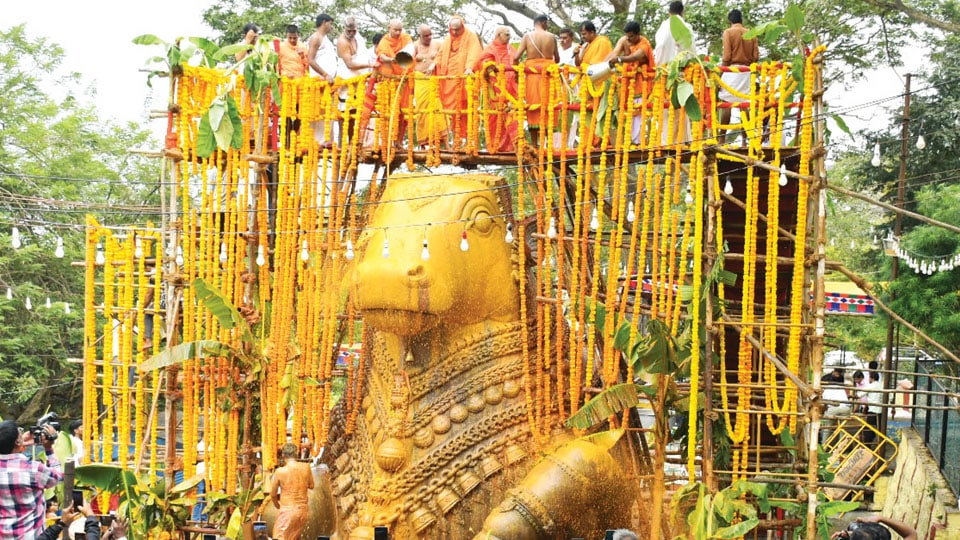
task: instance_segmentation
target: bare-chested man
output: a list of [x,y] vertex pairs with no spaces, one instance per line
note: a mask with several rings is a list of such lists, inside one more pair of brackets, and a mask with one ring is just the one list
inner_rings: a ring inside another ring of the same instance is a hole
[[[341,79],[348,80],[368,72],[375,65],[372,59],[373,51],[369,49],[365,40],[357,31],[357,22],[353,16],[348,16],[342,20],[343,29],[336,41],[336,48],[339,59],[337,74]],[[346,104],[350,96],[351,86],[346,84],[339,89],[339,109],[347,113],[348,120],[346,132],[347,140],[354,136],[354,119],[355,109],[346,112]],[[374,108],[374,97],[362,87],[358,88],[354,87],[356,92],[363,93],[364,102],[361,123],[361,138],[364,134],[369,120],[370,111]]]
[[297,452],[297,446],[288,442],[282,448],[282,454],[286,463],[275,471],[271,491],[271,499],[273,503],[279,510],[273,532],[273,539],[278,540],[298,540],[309,516],[309,509],[308,505],[309,491],[315,488],[312,472],[308,463],[301,463],[296,460]]
[[434,70],[434,63],[440,47],[440,42],[432,40],[432,30],[429,25],[421,24],[417,29],[418,38],[415,42],[415,67],[414,96],[416,111],[416,135],[418,144],[422,146],[429,145],[432,141],[445,146],[448,138],[448,129],[446,116],[441,112],[443,108],[439,93],[428,77]]
[[556,36],[547,30],[549,20],[546,15],[542,14],[534,18],[534,30],[524,35],[518,47],[514,63],[519,63],[524,56],[524,66],[527,71],[525,86],[525,96],[530,108],[527,115],[528,128],[531,136],[531,142],[534,147],[539,147],[539,134],[541,126],[541,113],[550,103],[549,82],[546,69],[551,65],[558,63],[559,59]]

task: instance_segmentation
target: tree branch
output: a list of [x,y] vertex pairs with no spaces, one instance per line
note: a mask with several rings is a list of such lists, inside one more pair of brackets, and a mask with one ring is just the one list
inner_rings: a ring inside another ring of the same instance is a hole
[[898,11],[917,21],[937,29],[956,34],[960,34],[960,24],[935,18],[914,7],[906,5],[902,0],[865,0],[867,4],[883,9]]
[[515,32],[520,35],[524,35],[524,30],[520,29],[506,13],[494,9],[486,5],[481,5],[477,5],[484,11],[499,18],[502,25],[510,27]]
[[[538,13],[529,7],[527,3],[514,0],[493,0],[493,4],[501,6],[506,9],[517,13],[532,20]],[[499,12],[488,7],[487,3],[474,0],[472,4],[483,10],[502,17],[505,24],[515,29],[521,35],[525,32],[520,30],[514,25],[510,23],[511,19]]]

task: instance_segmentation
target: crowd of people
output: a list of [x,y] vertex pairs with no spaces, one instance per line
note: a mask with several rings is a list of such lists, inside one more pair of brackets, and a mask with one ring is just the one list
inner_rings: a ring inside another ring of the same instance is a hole
[[[88,502],[70,500],[70,505],[60,505],[58,497],[64,478],[63,466],[54,447],[58,439],[73,447],[79,423],[71,423],[69,433],[59,434],[52,423],[42,423],[34,429],[23,429],[12,420],[0,422],[0,538],[24,540],[53,540],[60,537],[64,529],[78,532],[87,540],[126,540],[127,525],[123,520],[110,518],[111,523],[107,528],[101,525],[106,521],[97,516]],[[67,458],[73,460],[77,455],[76,451]]]
[[[441,147],[458,146],[467,138],[468,85],[464,77],[484,70],[484,133],[487,152],[514,152],[521,130],[511,104],[521,100],[527,104],[525,123],[531,146],[539,146],[551,95],[548,73],[552,66],[631,66],[629,74],[636,79],[635,100],[639,105],[649,90],[657,65],[670,62],[685,50],[695,56],[696,35],[683,18],[684,5],[678,0],[669,3],[669,15],[657,29],[653,44],[642,33],[638,22],[628,22],[623,29],[623,35],[614,46],[608,37],[600,34],[594,21],[583,21],[578,29],[562,28],[557,35],[551,32],[548,15],[534,17],[532,30],[519,37],[516,48],[512,45],[514,37],[509,26],[498,26],[488,44],[468,26],[463,16],[450,17],[444,38],[438,40],[430,26],[422,23],[411,37],[400,20],[390,20],[385,33],[377,35],[369,45],[358,32],[354,17],[343,18],[339,35],[335,33],[333,16],[323,13],[317,16],[314,31],[303,44],[298,26],[287,25],[286,38],[275,45],[279,60],[278,71],[286,78],[313,76],[332,82],[338,78],[344,80],[372,71],[378,75],[375,79],[391,78],[401,80],[395,99],[398,110],[415,109],[414,139],[409,142],[422,147],[439,142]],[[731,27],[723,33],[722,66],[748,66],[760,59],[757,39],[744,39],[746,31],[740,10],[732,10],[727,17]],[[569,115],[567,147],[577,146],[577,126],[582,122],[590,122],[595,145],[602,140],[609,100],[599,98],[593,106],[585,108],[584,117]],[[734,70],[722,74],[724,83],[742,94],[750,84],[750,72]],[[673,19],[681,21],[693,38],[690,43],[679,44],[670,30]],[[338,130],[346,126],[337,125],[331,131],[333,140],[328,140],[322,125],[314,126],[315,139],[322,146],[328,147],[339,137]],[[242,42],[256,49],[259,29],[254,23],[243,28]],[[406,116],[399,117],[394,143],[398,146],[407,132]],[[633,143],[640,142],[643,127],[637,118],[631,128]],[[515,66],[522,63],[526,78],[522,89],[518,88]],[[722,90],[718,99],[730,102],[743,101],[733,93]],[[677,125],[675,136],[689,136],[689,125]],[[341,113],[348,100],[346,86],[339,96]],[[722,108],[719,120],[729,124],[730,108]],[[572,99],[576,100],[576,88],[567,87]],[[241,59],[250,51],[241,51],[236,58]],[[431,82],[432,75],[440,80]]]

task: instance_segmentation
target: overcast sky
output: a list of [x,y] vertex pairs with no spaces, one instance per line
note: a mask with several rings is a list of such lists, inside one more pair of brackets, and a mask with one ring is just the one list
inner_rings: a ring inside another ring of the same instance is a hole
[[[209,0],[170,0],[147,2],[140,0],[49,0],[42,2],[28,0],[4,3],[1,25],[4,29],[25,22],[30,36],[45,36],[65,49],[64,68],[82,73],[86,85],[96,87],[96,106],[102,118],[143,121],[146,114],[146,97],[152,95],[151,108],[164,109],[166,101],[166,85],[156,80],[153,93],[146,85],[146,74],[141,72],[147,58],[160,54],[160,48],[134,45],[131,41],[137,34],[152,33],[166,40],[181,36],[209,35],[210,31],[202,22],[201,13],[210,4]],[[870,73],[865,81],[850,89],[835,87],[828,89],[826,100],[833,111],[842,111],[861,104],[898,96],[903,91],[902,69],[897,73],[885,67]],[[882,111],[867,109],[844,115],[852,130],[870,125],[881,127],[886,125],[886,116]],[[920,62],[920,52],[906,51],[907,64],[915,68]],[[163,120],[156,120],[151,125],[156,133],[161,133]],[[899,98],[884,102],[885,106],[899,106]],[[48,91],[55,95],[56,89],[52,88]]]

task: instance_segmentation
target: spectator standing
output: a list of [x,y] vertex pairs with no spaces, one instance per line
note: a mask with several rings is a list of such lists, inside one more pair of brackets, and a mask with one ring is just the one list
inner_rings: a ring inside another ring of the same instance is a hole
[[[680,0],[675,0],[670,3],[668,8],[669,16],[660,25],[655,35],[656,48],[654,50],[654,60],[657,65],[667,63],[675,59],[682,50],[686,50],[695,54],[694,44],[696,40],[696,36],[692,28],[683,18],[684,8],[683,4]],[[691,41],[689,49],[682,49],[676,41],[671,30],[671,20],[675,18],[680,21],[687,29],[690,33],[691,37]]]
[[[723,72],[721,79],[722,83],[718,96],[719,100],[726,103],[744,102],[744,98],[734,94],[750,95],[750,85],[751,75],[748,67],[759,60],[759,55],[758,39],[744,39],[744,35],[750,30],[742,25],[742,14],[740,10],[734,9],[729,12],[727,19],[731,26],[723,32],[722,41],[723,45],[722,54],[722,66],[744,68],[740,71]],[[731,108],[719,108],[719,121],[721,125],[718,132],[721,144],[726,142],[725,130],[723,126],[730,123],[731,115]],[[745,115],[747,111],[741,111],[741,115]]]
[[562,65],[577,66],[577,56],[579,52],[580,45],[575,42],[575,38],[574,31],[570,28],[563,28],[559,33],[559,45],[558,49],[559,59],[558,63]]
[[21,540],[33,540],[43,532],[45,509],[44,490],[55,487],[63,478],[61,464],[54,454],[52,446],[57,432],[50,426],[43,426],[44,431],[43,444],[46,455],[46,464],[30,460],[23,454],[24,444],[22,433],[14,421],[0,422],[0,538],[15,538]]
[[249,45],[250,48],[239,51],[235,54],[235,57],[238,62],[244,59],[247,55],[251,54],[258,43],[258,39],[261,32],[259,26],[253,23],[247,23],[243,28],[241,34],[243,36],[239,44]]

